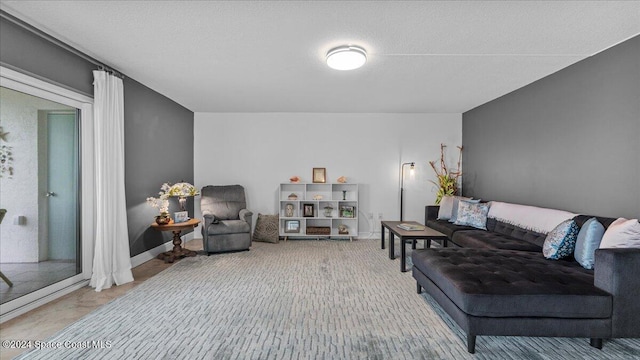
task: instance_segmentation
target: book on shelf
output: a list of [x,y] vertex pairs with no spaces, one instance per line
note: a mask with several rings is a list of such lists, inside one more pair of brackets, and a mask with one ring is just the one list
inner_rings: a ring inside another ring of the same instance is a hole
[[401,223],[402,224],[398,224],[397,227],[408,231],[420,231],[425,230],[425,226],[417,224]]

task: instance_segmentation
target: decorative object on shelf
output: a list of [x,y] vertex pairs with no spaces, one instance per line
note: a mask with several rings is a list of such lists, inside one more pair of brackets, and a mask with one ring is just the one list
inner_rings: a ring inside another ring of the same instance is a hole
[[313,200],[322,200],[323,198],[323,196],[318,194],[313,196]]
[[440,165],[438,169],[435,161],[429,161],[429,163],[437,175],[438,182],[429,180],[438,187],[435,204],[438,205],[444,195],[452,196],[459,195],[459,186],[458,188],[459,179],[462,175],[461,166],[461,159],[463,148],[462,146],[456,146],[459,150],[459,154],[456,171],[451,171],[448,169],[444,159],[444,152],[446,145],[444,144],[440,144],[441,152]]
[[300,231],[300,221],[298,220],[285,220],[285,227],[284,232],[287,233],[299,233]]
[[331,231],[331,227],[317,226],[308,226],[306,229],[306,234],[309,235],[330,235]]
[[404,190],[403,186],[404,182],[404,169],[406,165],[410,165],[410,168],[411,176],[413,176],[415,169],[415,164],[416,163],[412,162],[401,163],[400,174],[401,179],[400,190],[400,221],[403,221],[403,194]]
[[337,180],[338,183],[347,183],[347,178],[344,176],[340,176]]
[[289,179],[291,183],[298,183],[300,182],[300,178],[297,176],[293,176]]
[[326,181],[326,168],[313,168],[312,175],[313,183],[325,183]]
[[342,196],[342,200],[346,200],[346,195],[347,191],[345,190],[342,191],[343,198]]
[[355,216],[355,207],[351,206],[346,206],[346,205],[340,207],[340,217],[347,218],[354,218]]
[[[8,174],[8,178],[12,178],[14,169],[13,168],[13,160],[12,147],[4,144],[0,145],[0,178],[2,178],[4,174]],[[8,132],[4,132],[2,127],[0,127],[0,140],[7,143],[7,138]]]
[[342,235],[348,235],[349,233],[349,231],[347,225],[343,224],[340,224],[338,227],[338,233]]
[[314,217],[314,204],[304,204],[303,207],[303,217]]
[[288,195],[288,200],[296,200],[298,199],[298,195],[294,193],[290,193],[292,194]]
[[294,213],[294,205],[289,203],[290,204],[286,204],[285,209],[285,216],[288,217],[293,217]]
[[328,205],[324,207],[324,213],[325,217],[332,217],[333,210],[334,208],[332,206]]

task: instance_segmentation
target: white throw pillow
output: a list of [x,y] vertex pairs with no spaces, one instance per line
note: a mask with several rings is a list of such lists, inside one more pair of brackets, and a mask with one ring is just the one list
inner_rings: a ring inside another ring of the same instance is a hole
[[616,220],[607,228],[600,244],[600,248],[640,248],[640,224],[637,219],[628,220],[624,218],[620,218]]
[[443,196],[439,205],[438,217],[436,218],[439,220],[449,220],[451,217],[453,208],[454,196]]

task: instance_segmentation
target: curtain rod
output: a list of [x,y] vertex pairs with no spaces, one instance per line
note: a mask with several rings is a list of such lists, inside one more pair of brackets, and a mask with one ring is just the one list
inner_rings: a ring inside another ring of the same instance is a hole
[[0,17],[5,19],[18,26],[47,41],[97,66],[99,70],[105,71],[122,79],[126,78],[123,74],[88,55],[52,36],[16,17],[8,13],[4,10],[0,10]]

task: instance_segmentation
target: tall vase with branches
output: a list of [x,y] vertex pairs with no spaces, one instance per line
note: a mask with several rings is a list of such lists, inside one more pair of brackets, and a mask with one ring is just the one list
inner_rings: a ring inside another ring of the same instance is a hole
[[456,171],[450,171],[446,164],[444,154],[446,146],[445,144],[440,144],[441,154],[439,166],[435,161],[430,161],[429,163],[435,172],[437,177],[437,181],[429,180],[439,188],[436,194],[436,204],[440,203],[443,196],[450,196],[459,195],[459,186],[458,188],[459,179],[462,175],[461,166],[461,159],[463,147],[461,146],[456,146],[459,150],[459,154]]

